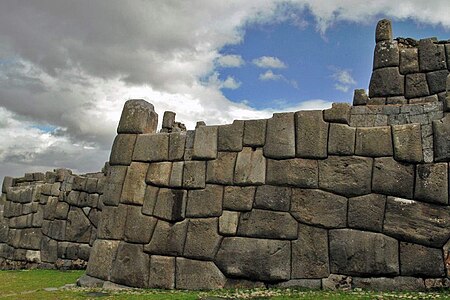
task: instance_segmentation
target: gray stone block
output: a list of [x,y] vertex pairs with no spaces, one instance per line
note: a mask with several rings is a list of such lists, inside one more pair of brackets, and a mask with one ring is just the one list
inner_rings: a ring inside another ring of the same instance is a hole
[[414,165],[398,162],[390,157],[386,157],[382,158],[375,158],[373,171],[372,192],[413,199],[414,177]]
[[[288,212],[277,212],[257,209],[253,209],[251,212],[245,212],[240,214],[239,224],[237,234],[240,236],[254,237],[259,238],[282,239],[288,239],[292,240],[297,238],[297,222]],[[279,225],[283,223],[283,227]]]
[[128,206],[124,232],[124,240],[128,242],[145,244],[150,242],[151,237],[157,221],[155,218],[141,214],[141,206]]
[[450,135],[450,114],[447,114],[443,119],[439,120],[435,120],[432,122],[433,130],[434,157],[436,162],[445,161],[450,161],[450,139],[448,138]]
[[386,100],[386,104],[389,105],[397,105],[406,104],[408,103],[407,99],[403,96],[397,96],[393,97],[387,97]]
[[366,105],[369,99],[365,89],[355,89],[354,91],[353,102],[353,106]]
[[174,222],[183,220],[185,218],[186,202],[187,190],[180,190],[161,188],[158,193],[157,201],[153,211],[153,215],[158,218],[168,221]]
[[126,220],[127,209],[126,205],[121,204],[117,207],[107,206],[104,207],[100,216],[98,228],[98,238],[103,239],[111,239],[118,240],[123,238],[125,222]]
[[291,199],[291,188],[287,187],[283,187],[267,185],[263,185],[258,187],[257,188],[255,196],[254,207],[258,208],[279,211],[289,211]]
[[163,133],[156,133],[154,134],[144,134],[138,135],[135,146],[133,154],[133,161],[142,161],[149,162],[164,161],[168,160],[169,152],[169,134]]
[[219,234],[221,235],[228,236],[232,236],[236,235],[239,219],[240,212],[230,211],[223,211],[222,215],[219,218]]
[[350,276],[335,274],[330,274],[327,278],[323,278],[321,281],[322,281],[322,289],[325,290],[330,290],[334,291],[339,290],[346,291],[352,289],[352,277]]
[[117,133],[151,133],[156,132],[158,120],[158,116],[154,109],[153,105],[141,99],[133,99],[125,102],[121,117],[118,126]]
[[416,175],[415,186],[414,199],[421,201],[440,204],[448,205],[448,167],[447,163],[435,163],[433,164],[418,164],[416,167]]
[[223,186],[217,185],[207,184],[205,189],[197,190],[189,190],[188,195],[186,209],[186,217],[211,217],[220,216],[222,213]]
[[350,104],[346,103],[333,103],[331,108],[327,109],[323,111],[323,120],[327,122],[349,124],[350,120],[351,107]]
[[88,243],[90,239],[92,225],[87,217],[84,213],[80,208],[72,207],[68,214],[66,230],[65,236],[66,240],[81,243]]
[[146,186],[146,180],[145,180],[148,168],[148,164],[144,163],[133,162],[128,168],[127,172],[123,186],[121,198],[121,203],[136,204],[141,205],[143,204]]
[[412,98],[417,98],[426,96],[430,95],[426,77],[426,74],[422,73],[416,73],[412,74],[407,74],[405,78],[405,97],[409,99]]
[[218,133],[217,126],[204,126],[196,128],[193,149],[193,153],[192,155],[193,159],[205,160],[214,159],[217,157],[217,147]]
[[149,261],[149,256],[143,252],[143,247],[142,245],[120,242],[117,250],[117,254],[111,272],[111,281],[120,284],[133,287],[148,287],[149,281],[149,270],[150,266]]
[[383,226],[384,233],[390,236],[397,238],[402,241],[411,242],[437,248],[441,247],[446,243],[450,236],[448,229],[450,226],[450,208],[447,206],[428,204],[406,199],[391,197],[388,196],[387,201],[384,225]]
[[269,285],[269,288],[281,288],[285,289],[289,288],[308,289],[317,290],[321,289],[322,283],[321,284],[321,279],[290,279],[292,280],[285,281],[271,285]]
[[118,134],[115,138],[112,148],[109,161],[110,165],[130,165],[131,163],[134,147],[137,135],[135,134]]
[[353,155],[355,151],[355,140],[356,128],[347,125],[341,124],[335,124],[331,123],[329,129],[328,150],[328,154],[337,155]]
[[162,128],[171,129],[172,129],[173,126],[175,122],[176,113],[171,111],[165,111],[163,115]]
[[[103,194],[103,203],[109,205],[113,205],[117,206],[119,203],[121,197],[123,184],[124,183],[128,167],[124,166],[111,166],[108,168],[107,179],[104,189]],[[70,199],[71,192],[68,200]]]
[[266,183],[274,185],[285,185],[308,188],[318,188],[318,164],[316,160],[296,158],[297,159],[277,160],[268,159],[267,164],[267,176]]
[[206,218],[202,219],[190,219],[187,232],[186,240],[183,253],[183,256],[191,258],[206,260],[212,260],[215,256],[220,245],[222,238],[218,233],[218,218]]
[[160,220],[158,220],[151,239],[150,243],[144,246],[144,251],[154,254],[174,256],[182,255],[186,237],[188,225],[188,220],[183,220],[185,221],[175,223],[171,223]]
[[395,275],[399,275],[399,266],[398,241],[392,238],[379,233],[374,233],[347,229],[329,230],[330,248],[330,268],[332,273],[349,275],[354,276]]
[[144,182],[148,184],[151,184],[156,186],[167,187],[170,185],[170,182],[172,170],[172,163],[170,162],[160,162],[156,163],[150,163],[148,166],[148,170],[146,174],[145,180]]
[[76,284],[76,285],[80,287],[89,288],[100,288],[103,286],[104,280],[99,279],[94,277],[89,276],[85,274],[78,278]]
[[185,150],[186,138],[186,133],[184,132],[178,132],[174,133],[169,134],[169,150],[168,159],[172,161],[178,161],[183,159]]
[[218,152],[217,159],[207,161],[206,182],[208,183],[227,184],[231,185],[233,182],[234,170],[236,162],[237,154],[233,152]]
[[14,185],[14,178],[9,176],[5,176],[2,183],[2,193],[7,193],[8,189]]
[[373,231],[377,232],[381,232],[383,224],[385,207],[386,203],[386,196],[378,194],[369,194],[357,197],[349,198],[348,207],[348,227],[357,229]]
[[266,161],[263,155],[263,152],[261,148],[255,149],[248,147],[244,147],[242,151],[238,153],[236,161],[236,165],[234,171],[234,183],[238,185],[260,185],[265,183],[266,179]]
[[430,72],[426,74],[426,78],[428,83],[430,94],[437,94],[441,92],[445,92],[446,90],[446,81],[448,74],[449,76],[449,71],[447,70],[442,70],[438,71]]
[[353,277],[352,287],[356,288],[360,288],[365,290],[380,291],[424,291],[425,289],[424,280],[421,278],[400,276],[398,277],[377,277],[367,278]]
[[170,176],[169,185],[169,186],[174,187],[182,187],[183,185],[183,176],[184,162],[180,161],[182,162],[173,162]]
[[111,271],[116,255],[119,244],[119,241],[103,240],[97,239],[94,243],[91,253],[89,263],[86,270],[86,274],[90,276],[98,278],[104,280],[110,280],[110,275]]
[[405,162],[418,163],[423,161],[422,142],[421,132],[421,128],[420,124],[407,124],[403,125],[393,125],[392,128],[393,141],[394,151],[394,156],[395,160]]
[[226,209],[240,211],[251,211],[256,188],[251,186],[249,187],[230,186],[226,186],[224,190],[223,208]]
[[383,41],[391,41],[392,39],[392,28],[391,21],[387,19],[381,19],[377,24],[376,28],[375,39],[376,43]]
[[310,226],[299,224],[299,228],[298,239],[292,242],[292,278],[323,278],[329,276],[329,264],[328,241],[328,235],[327,230]]
[[155,255],[150,257],[149,285],[148,288],[167,289],[175,289],[175,257],[157,256]]
[[153,215],[154,209],[156,204],[159,191],[159,188],[154,186],[148,185],[145,192],[143,205],[142,208],[142,213],[148,215]]
[[296,157],[309,158],[327,158],[328,129],[328,123],[323,121],[323,115],[322,111],[300,111],[295,113],[296,133]]
[[446,64],[445,51],[444,45],[440,44],[435,44],[433,39],[424,39],[419,41],[419,64],[421,72],[425,72],[439,70],[447,68]]
[[400,73],[403,74],[418,73],[419,71],[419,63],[418,52],[418,48],[401,48],[400,51]]
[[205,187],[206,175],[206,162],[200,161],[184,161],[183,180],[183,187],[188,189],[203,188]]
[[385,67],[395,67],[399,66],[400,59],[399,56],[399,49],[397,41],[387,40],[385,41],[381,41],[376,44],[374,52],[373,69],[377,69]]
[[274,113],[272,118],[267,120],[266,136],[264,148],[264,156],[266,157],[279,159],[284,158],[291,158],[295,157],[295,132],[294,113]]
[[322,189],[346,196],[357,196],[370,193],[371,189],[372,168],[373,160],[368,158],[353,156],[346,157],[330,156],[327,159],[319,161],[319,187]]
[[330,228],[342,228],[346,226],[347,220],[347,198],[323,191],[316,189],[293,189],[292,193],[291,208],[291,213],[299,222],[313,225],[317,225]]
[[176,260],[176,289],[197,290],[206,290],[219,289],[224,287],[226,282],[226,278],[213,262],[207,261],[199,261],[177,257]]
[[433,277],[445,277],[444,261],[441,249],[431,248],[416,244],[400,242],[400,263],[401,275],[409,276],[434,278]]
[[399,71],[397,67],[388,67],[373,71],[370,81],[369,90],[369,98],[378,97],[382,97],[399,96],[404,95],[404,76],[400,75]]
[[243,144],[244,122],[240,120],[236,120],[231,124],[218,126],[218,141],[217,147],[218,151],[231,151],[238,152],[242,150]]
[[356,129],[356,137],[355,154],[357,155],[374,157],[387,156],[393,156],[393,151],[391,131],[390,126],[385,126],[381,127],[359,128]]
[[266,129],[267,119],[261,119],[259,120],[248,120],[244,121],[244,127],[243,146],[263,147],[265,143]]

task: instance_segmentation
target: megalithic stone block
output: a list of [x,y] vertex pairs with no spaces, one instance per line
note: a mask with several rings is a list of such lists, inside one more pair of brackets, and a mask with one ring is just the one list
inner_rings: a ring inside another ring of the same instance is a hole
[[163,128],[168,129],[172,129],[173,126],[175,122],[175,119],[176,113],[171,111],[165,111],[163,116],[162,127]]
[[300,111],[295,113],[296,133],[296,157],[309,158],[327,158],[328,129],[328,123],[323,121],[323,112],[318,110],[316,111]]
[[158,120],[158,114],[154,110],[154,106],[150,103],[144,100],[140,99],[133,99],[125,102],[124,106],[117,131],[117,133],[152,133],[156,132]]
[[406,124],[404,125],[393,125],[392,130],[394,150],[394,158],[398,161],[410,162],[414,162],[418,163],[423,161],[422,142],[421,124]]
[[419,72],[419,68],[418,49],[416,48],[402,48],[400,51],[400,73],[402,74],[406,74],[415,73]]
[[279,159],[286,158],[291,158],[295,157],[295,132],[294,113],[274,113],[272,118],[267,120],[266,137],[264,148],[264,156],[266,157]]
[[370,81],[369,90],[369,98],[378,97],[382,97],[399,96],[404,95],[404,76],[399,74],[399,69],[396,67],[388,67],[373,71]]
[[133,134],[118,134],[115,139],[112,148],[109,161],[110,165],[129,165],[131,164],[134,147],[137,135]]
[[366,105],[369,99],[368,95],[366,94],[366,90],[364,89],[355,89],[354,92],[353,101],[353,105],[355,106],[362,105]]
[[423,39],[419,41],[419,66],[421,72],[425,72],[439,70],[447,68],[446,63],[445,53],[445,49],[444,45],[435,43],[436,39],[434,38],[429,38],[427,39]]
[[448,113],[443,119],[439,120],[434,120],[432,124],[433,124],[433,131],[434,157],[436,162],[445,161],[450,161],[450,116]]
[[377,69],[385,67],[395,67],[399,66],[399,49],[397,41],[382,41],[377,43],[374,52],[373,69]]
[[393,37],[392,32],[392,26],[391,21],[387,19],[383,19],[378,22],[376,28],[376,32],[375,37],[376,43],[383,41],[391,41]]
[[215,159],[217,156],[217,150],[218,130],[216,126],[202,126],[197,128],[196,129],[195,134],[193,152],[193,156],[192,154],[193,159],[206,160]]

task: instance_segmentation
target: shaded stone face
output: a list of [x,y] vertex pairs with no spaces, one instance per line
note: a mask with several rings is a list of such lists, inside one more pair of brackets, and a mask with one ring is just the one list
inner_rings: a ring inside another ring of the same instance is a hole
[[115,258],[115,262],[112,267],[111,274],[111,280],[116,283],[134,287],[148,287],[149,273],[149,256],[143,252],[143,247],[142,245],[120,242],[117,250],[117,254]]
[[158,116],[154,109],[153,105],[143,100],[139,99],[129,100],[125,102],[121,117],[118,126],[117,133],[151,133],[156,132],[157,125],[158,121]]

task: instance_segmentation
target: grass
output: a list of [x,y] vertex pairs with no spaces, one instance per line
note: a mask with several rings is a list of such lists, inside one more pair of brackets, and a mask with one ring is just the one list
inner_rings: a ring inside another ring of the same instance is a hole
[[[443,291],[423,293],[417,292],[387,293],[361,291],[361,290],[345,292],[315,291],[288,289],[262,289],[240,290],[223,290],[206,292],[196,291],[172,291],[154,290],[134,289],[118,291],[104,291],[97,289],[86,289],[70,287],[60,288],[68,284],[74,284],[84,271],[28,270],[23,271],[0,271],[0,299],[119,299],[170,300],[218,299],[222,298],[235,299],[269,299],[273,300],[290,299],[320,299],[339,300],[362,299],[450,299],[450,291]],[[45,290],[49,288],[59,288],[57,289]]]

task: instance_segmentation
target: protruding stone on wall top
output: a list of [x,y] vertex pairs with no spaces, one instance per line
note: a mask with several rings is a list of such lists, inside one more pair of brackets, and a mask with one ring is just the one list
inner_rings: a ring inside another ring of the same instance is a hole
[[353,106],[364,105],[366,105],[369,99],[365,89],[355,89],[354,91],[353,102]]
[[376,31],[376,43],[383,41],[391,41],[393,38],[391,21],[387,19],[382,19],[384,20],[380,20],[377,24]]
[[133,99],[125,102],[124,106],[117,131],[117,133],[152,133],[156,132],[158,120],[158,115],[154,110],[154,106],[150,103],[144,100],[140,99]]
[[171,129],[173,126],[175,122],[175,119],[176,113],[171,111],[165,111],[163,116],[162,127],[163,128],[167,129]]

